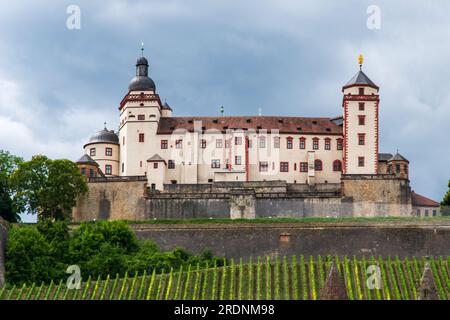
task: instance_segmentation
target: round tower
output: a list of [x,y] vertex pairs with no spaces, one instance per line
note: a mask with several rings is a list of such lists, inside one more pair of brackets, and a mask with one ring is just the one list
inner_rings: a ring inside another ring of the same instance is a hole
[[88,178],[93,178],[103,176],[103,172],[99,169],[99,164],[88,155],[84,154],[76,163],[82,175]]
[[112,130],[108,130],[105,125],[103,130],[99,131],[90,137],[89,141],[84,146],[85,153],[93,160],[98,164],[100,169],[105,176],[119,176],[119,158],[120,154],[119,145],[119,139],[116,133]]
[[396,178],[409,180],[409,161],[397,152],[394,156],[387,161],[388,171],[388,173],[394,175]]

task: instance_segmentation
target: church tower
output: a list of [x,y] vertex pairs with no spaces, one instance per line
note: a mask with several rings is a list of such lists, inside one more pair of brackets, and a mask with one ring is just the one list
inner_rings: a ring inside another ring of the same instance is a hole
[[119,107],[120,115],[119,132],[120,154],[120,159],[119,176],[142,176],[146,174],[147,168],[147,160],[155,153],[156,147],[156,135],[159,122],[162,112],[162,105],[159,96],[156,92],[156,87],[154,82],[148,75],[149,66],[148,61],[143,55],[137,59],[136,66],[136,75],[131,81],[128,87],[128,92],[122,100]]
[[369,78],[362,70],[363,58],[360,54],[359,59],[360,69],[356,75],[342,88],[343,94],[343,133],[344,137],[343,156],[343,174],[378,174],[378,135],[379,91],[379,87],[373,82]]

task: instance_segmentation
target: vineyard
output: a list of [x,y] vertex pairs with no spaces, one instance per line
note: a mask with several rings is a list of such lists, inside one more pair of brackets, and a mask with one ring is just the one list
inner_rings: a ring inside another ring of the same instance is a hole
[[[359,259],[346,257],[315,257],[294,256],[290,258],[275,258],[271,260],[267,257],[259,257],[246,263],[232,260],[224,267],[211,266],[201,269],[198,264],[175,270],[170,270],[161,274],[126,274],[122,277],[108,275],[105,280],[89,278],[82,282],[80,289],[68,289],[65,282],[45,284],[33,284],[29,286],[12,287],[0,289],[0,300],[128,300],[132,299],[155,300],[187,299],[192,300],[249,300],[272,299],[315,300],[320,298],[320,290],[325,285],[326,277],[332,263],[336,265],[338,271],[344,280],[348,298],[352,300],[405,300],[417,299],[422,275],[427,262],[425,258],[416,259],[378,258]],[[447,300],[450,296],[450,282],[449,271],[450,257],[428,258],[429,264],[440,299]],[[366,283],[370,275],[365,272],[370,265],[378,266],[381,273],[381,289],[369,289]]]

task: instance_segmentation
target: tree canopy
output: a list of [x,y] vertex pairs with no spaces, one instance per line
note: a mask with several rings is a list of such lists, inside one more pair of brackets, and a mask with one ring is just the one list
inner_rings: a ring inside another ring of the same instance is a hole
[[12,155],[8,152],[0,149],[0,216],[6,220],[10,222],[20,222],[20,217],[16,209],[13,205],[12,197],[13,193],[11,189],[10,180],[11,175],[13,172],[23,160],[22,158]]
[[18,167],[12,174],[10,180],[14,195],[13,202],[18,211],[37,214],[39,219],[52,218],[50,219],[60,220],[69,218],[72,207],[75,206],[77,197],[82,194],[87,192],[88,188],[85,179],[81,174],[75,163],[69,160],[52,160],[42,155],[38,155],[33,157],[30,161],[21,162]]

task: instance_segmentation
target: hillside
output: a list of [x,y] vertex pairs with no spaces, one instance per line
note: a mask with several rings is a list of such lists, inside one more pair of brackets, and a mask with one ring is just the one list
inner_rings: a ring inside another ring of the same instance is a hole
[[[0,290],[0,299],[9,300],[98,300],[159,299],[163,300],[178,299],[198,300],[223,299],[228,300],[292,299],[296,300],[319,299],[319,292],[324,285],[327,272],[331,265],[331,257],[293,257],[289,259],[285,258],[268,260],[260,257],[246,264],[232,262],[228,266],[221,268],[216,267],[201,269],[191,265],[185,270],[172,271],[162,274],[125,275],[122,279],[117,276],[108,276],[106,280],[89,280],[82,282],[80,290],[68,290],[64,282],[17,287]],[[425,258],[385,259],[364,259],[360,260],[345,258],[341,261],[336,256],[336,264],[345,281],[348,298],[354,300],[376,300],[417,299],[420,281],[426,262]],[[444,258],[440,257],[429,260],[440,299],[448,299],[450,295],[449,267],[450,257]],[[382,284],[380,289],[369,290],[365,284],[367,279],[365,270],[370,265],[380,266]]]

